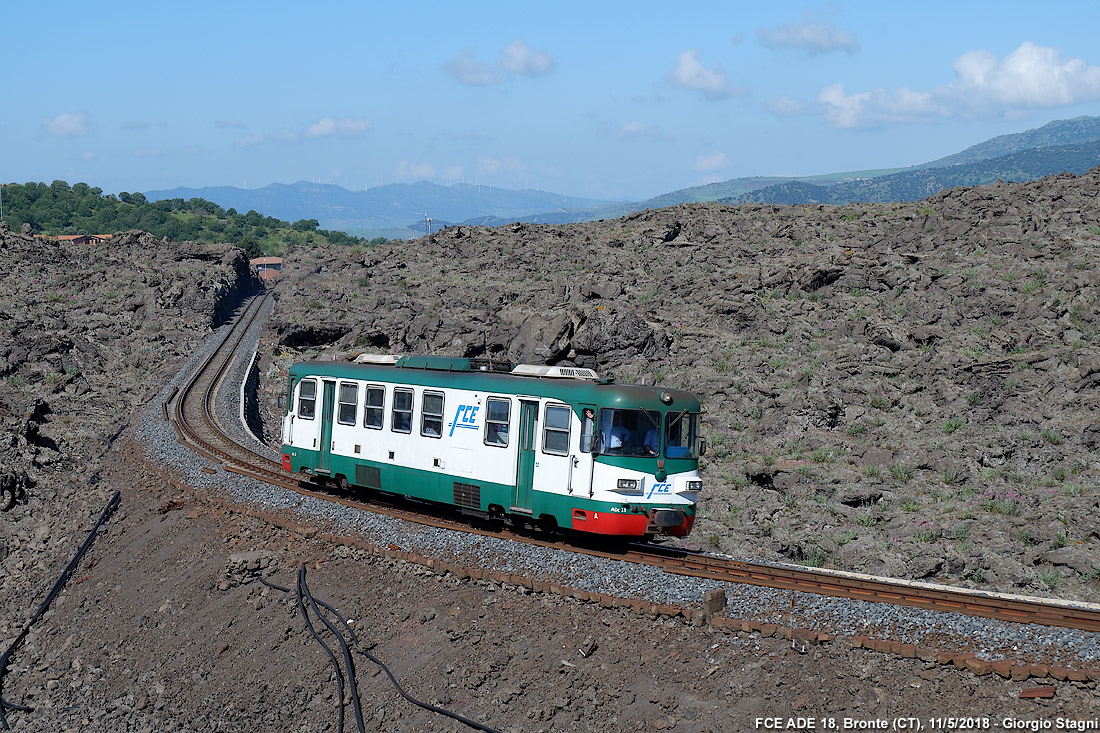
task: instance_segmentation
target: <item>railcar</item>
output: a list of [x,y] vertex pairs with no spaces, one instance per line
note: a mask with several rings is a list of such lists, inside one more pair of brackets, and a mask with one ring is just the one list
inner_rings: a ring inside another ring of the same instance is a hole
[[354,361],[314,361],[295,364],[290,370],[282,436],[282,467],[309,479],[412,497],[457,507],[460,511],[588,533],[640,537],[657,535],[686,536],[692,529],[701,482],[697,466],[706,444],[699,434],[700,400],[687,391],[648,386],[620,385],[585,368],[529,365],[450,357],[361,355]]

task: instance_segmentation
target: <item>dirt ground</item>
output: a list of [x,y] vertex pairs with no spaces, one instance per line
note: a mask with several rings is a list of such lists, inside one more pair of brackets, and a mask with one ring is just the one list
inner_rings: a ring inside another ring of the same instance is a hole
[[[106,458],[103,481],[123,491],[123,504],[91,550],[92,568],[87,561],[23,649],[16,652],[3,689],[7,701],[36,706],[35,713],[8,712],[14,730],[312,731],[337,729],[334,680],[327,658],[306,631],[293,598],[231,571],[235,553],[260,551],[275,583],[289,586],[304,563],[310,590],[349,618],[366,648],[387,664],[412,697],[453,710],[497,730],[670,731],[754,730],[759,718],[793,719],[814,718],[818,727],[918,716],[986,716],[998,727],[1004,719],[1098,718],[1100,707],[1094,684],[1059,682],[1054,699],[1019,699],[1021,691],[1050,681],[1013,681],[855,648],[844,639],[806,648],[784,640],[696,627],[681,619],[658,618],[563,597],[442,576],[418,565],[381,558],[326,534],[323,526],[298,525],[289,513],[275,523],[226,507],[218,493],[186,492],[157,480],[133,481],[140,451],[130,445]],[[367,730],[396,731],[470,730],[466,726],[413,706],[399,697],[376,665],[357,655],[357,678]],[[349,705],[346,729],[355,730]]]

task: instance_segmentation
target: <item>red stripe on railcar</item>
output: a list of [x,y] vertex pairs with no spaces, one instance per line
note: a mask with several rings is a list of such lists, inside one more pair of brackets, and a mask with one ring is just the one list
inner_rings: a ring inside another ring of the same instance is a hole
[[572,512],[572,526],[574,530],[599,534],[633,536],[641,536],[645,534],[648,523],[648,516],[641,514],[588,511],[575,508]]

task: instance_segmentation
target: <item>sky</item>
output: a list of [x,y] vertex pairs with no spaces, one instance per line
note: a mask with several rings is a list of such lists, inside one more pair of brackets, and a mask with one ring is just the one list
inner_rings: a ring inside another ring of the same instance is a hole
[[1082,115],[1100,115],[1100,2],[882,2],[629,2],[592,0],[383,3],[371,0],[134,2],[42,0],[0,5],[0,37],[5,69],[0,110],[0,182],[84,182],[110,193],[207,186],[257,187],[306,180],[359,190],[393,182],[475,183],[609,200],[639,200],[687,187],[744,176],[803,175],[901,167],[931,161],[991,138]]

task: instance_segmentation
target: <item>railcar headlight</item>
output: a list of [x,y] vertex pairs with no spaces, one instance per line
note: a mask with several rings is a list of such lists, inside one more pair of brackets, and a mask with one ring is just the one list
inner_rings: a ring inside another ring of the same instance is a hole
[[700,491],[702,488],[702,480],[690,480],[686,482],[686,491]]
[[638,481],[635,479],[618,479],[617,484],[617,489],[636,491],[638,487]]

